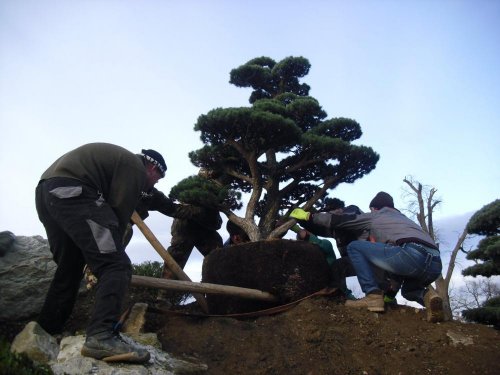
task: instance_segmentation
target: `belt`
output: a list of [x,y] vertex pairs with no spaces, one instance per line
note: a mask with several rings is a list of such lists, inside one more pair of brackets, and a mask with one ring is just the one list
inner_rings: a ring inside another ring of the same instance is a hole
[[416,250],[422,254],[422,255],[426,256],[430,255],[434,258],[435,257],[439,258],[441,256],[439,255],[435,255],[430,252],[426,247],[426,246],[419,243],[413,242],[407,242],[401,245],[402,246],[408,246],[415,250]]

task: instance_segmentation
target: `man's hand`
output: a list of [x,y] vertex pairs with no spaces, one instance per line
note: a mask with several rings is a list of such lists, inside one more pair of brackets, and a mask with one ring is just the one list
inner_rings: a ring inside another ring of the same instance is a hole
[[311,214],[308,212],[300,208],[297,208],[293,210],[289,216],[297,220],[304,221],[308,221],[310,217]]

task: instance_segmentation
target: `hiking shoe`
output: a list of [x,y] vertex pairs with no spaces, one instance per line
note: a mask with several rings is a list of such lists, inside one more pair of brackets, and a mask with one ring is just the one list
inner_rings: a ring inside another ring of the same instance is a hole
[[344,303],[346,307],[357,308],[365,308],[373,312],[384,312],[384,300],[382,294],[368,294],[363,298],[356,300],[348,300]]
[[105,332],[90,336],[87,336],[86,340],[81,350],[82,356],[90,357],[108,362],[124,362],[143,363],[149,361],[150,357],[150,353],[146,349],[142,349],[132,343],[128,343],[119,333],[108,332]]
[[432,323],[441,322],[444,320],[443,302],[441,297],[433,290],[429,289],[424,296],[424,302],[426,309],[427,317],[427,321]]

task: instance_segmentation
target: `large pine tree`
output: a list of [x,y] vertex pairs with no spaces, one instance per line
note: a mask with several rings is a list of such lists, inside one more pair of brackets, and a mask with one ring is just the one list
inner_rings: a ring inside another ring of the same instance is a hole
[[[278,216],[286,210],[300,205],[307,209],[318,203],[342,182],[351,183],[373,170],[379,158],[378,154],[368,147],[351,143],[362,136],[361,126],[355,121],[347,118],[328,118],[318,101],[309,95],[310,86],[298,80],[309,73],[310,63],[305,57],[288,57],[277,63],[267,56],[251,60],[230,72],[230,83],[240,87],[249,87],[253,89],[249,101],[251,106],[232,108],[216,108],[199,117],[194,129],[200,132],[204,147],[189,154],[193,164],[207,171],[216,182],[211,188],[200,188],[203,178],[192,177],[172,189],[171,196],[180,200],[208,204],[216,207],[232,221],[241,226],[253,241],[274,237],[286,229],[286,225],[275,231],[274,225]],[[242,192],[247,199],[244,215],[238,216],[233,210],[241,205]]]

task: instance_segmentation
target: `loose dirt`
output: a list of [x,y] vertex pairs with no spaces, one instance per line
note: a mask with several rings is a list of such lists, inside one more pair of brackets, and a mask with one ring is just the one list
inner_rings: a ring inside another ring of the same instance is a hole
[[255,319],[166,317],[159,332],[164,349],[175,354],[197,357],[208,365],[210,374],[439,374],[500,374],[500,343],[498,331],[485,326],[452,322],[437,324],[428,323],[422,310],[403,306],[390,309],[383,314],[377,314],[362,310],[347,309],[335,297],[315,297],[306,300],[290,310],[273,316],[260,317]]
[[[208,374],[364,374],[500,374],[500,347],[499,332],[487,326],[454,322],[435,324],[426,322],[423,310],[402,306],[390,308],[383,314],[377,314],[366,311],[346,308],[339,296],[323,296],[306,299],[287,311],[273,315],[249,318],[182,316],[154,313],[147,313],[146,331],[158,332],[164,350],[178,356],[195,357],[208,365]],[[84,330],[93,301],[93,293],[87,293],[79,298],[67,328],[72,333]],[[132,288],[127,303],[145,302],[152,306],[158,306],[155,293],[138,288]],[[11,340],[23,327],[26,322],[4,323],[0,324],[0,334]],[[199,313],[197,306],[192,304],[175,308],[182,313]]]

